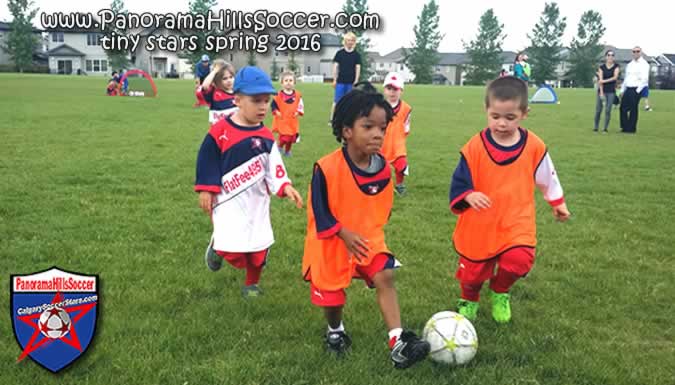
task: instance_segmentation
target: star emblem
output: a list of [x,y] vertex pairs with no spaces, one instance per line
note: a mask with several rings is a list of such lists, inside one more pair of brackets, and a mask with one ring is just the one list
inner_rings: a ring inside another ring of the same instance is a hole
[[[21,361],[31,353],[40,348],[45,347],[52,343],[62,342],[82,352],[82,348],[74,326],[81,318],[96,306],[96,302],[87,304],[71,306],[64,306],[62,309],[68,313],[71,319],[71,323],[62,325],[63,328],[70,328],[68,333],[57,339],[52,339],[45,336],[42,331],[46,326],[40,324],[39,320],[41,313],[17,317],[17,319],[32,327],[34,331],[29,341],[26,345],[20,356],[18,357],[17,362]],[[57,304],[63,301],[63,295],[58,291],[52,300],[51,304]],[[55,307],[50,310],[50,314],[54,314],[58,315],[59,310]]]

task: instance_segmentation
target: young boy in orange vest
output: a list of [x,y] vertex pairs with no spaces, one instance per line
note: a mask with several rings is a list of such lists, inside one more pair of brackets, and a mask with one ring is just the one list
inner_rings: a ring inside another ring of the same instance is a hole
[[342,322],[342,312],[346,297],[344,289],[349,286],[352,278],[362,278],[370,287],[376,287],[378,304],[389,333],[390,358],[396,368],[406,368],[425,358],[431,347],[412,332],[402,330],[393,270],[400,265],[386,246],[384,228],[389,218],[393,202],[393,192],[390,168],[383,156],[378,153],[384,140],[385,130],[393,115],[390,105],[368,84],[364,90],[356,89],[344,96],[337,104],[332,124],[336,139],[344,145],[315,163],[308,199],[308,221],[303,260],[303,277],[310,282],[311,303],[323,308],[328,324],[325,340],[327,350],[341,356],[348,352],[351,342]]
[[476,319],[479,305],[479,295],[483,282],[490,280],[490,288],[493,319],[500,323],[508,323],[511,318],[509,291],[514,283],[529,272],[535,260],[536,235],[534,191],[537,186],[553,209],[554,218],[562,222],[571,216],[564,201],[562,188],[547,148],[543,141],[532,132],[520,127],[521,121],[527,117],[528,105],[528,92],[526,83],[512,76],[495,79],[488,87],[485,99],[488,127],[470,139],[462,149],[459,163],[454,172],[450,192],[450,209],[459,216],[453,236],[454,246],[460,257],[456,278],[460,281],[461,297],[458,303],[458,312],[471,320]]
[[299,136],[299,121],[298,117],[304,115],[304,105],[301,93],[295,89],[295,74],[292,72],[283,72],[280,78],[282,88],[274,98],[272,102],[273,122],[273,132],[278,132],[278,145],[284,156],[291,156],[291,148]]
[[400,98],[403,91],[404,83],[403,79],[397,72],[391,72],[387,74],[384,83],[384,96],[391,106],[394,112],[394,117],[387,127],[383,145],[381,151],[387,161],[394,167],[395,171],[396,182],[395,191],[400,195],[405,195],[407,191],[404,181],[404,176],[408,175],[408,168],[406,144],[406,139],[410,129],[410,121],[411,107]]

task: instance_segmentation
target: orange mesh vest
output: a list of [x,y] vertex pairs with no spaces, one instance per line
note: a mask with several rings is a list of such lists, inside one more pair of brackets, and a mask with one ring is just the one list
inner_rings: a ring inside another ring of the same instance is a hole
[[307,197],[307,206],[308,219],[302,269],[304,278],[311,281],[318,289],[334,291],[348,287],[358,265],[369,265],[375,255],[382,253],[391,254],[385,243],[384,227],[388,221],[393,203],[393,185],[390,180],[381,191],[374,195],[368,195],[360,189],[340,148],[318,161],[316,166],[321,169],[325,177],[330,211],[335,218],[343,227],[360,235],[369,241],[369,249],[368,258],[363,258],[360,262],[349,253],[342,239],[335,235],[325,239],[318,239],[312,205],[311,185]]
[[510,164],[500,165],[493,160],[487,151],[481,135],[477,133],[460,151],[468,163],[475,191],[484,193],[491,201],[491,207],[485,210],[477,211],[471,208],[467,209],[459,216],[453,236],[453,240],[456,251],[462,256],[470,260],[477,261],[488,260],[516,246],[536,247],[536,228],[534,190],[536,169],[546,153],[546,146],[540,138],[528,131],[524,147],[518,158]]
[[299,122],[298,117],[294,116],[297,111],[302,96],[299,91],[295,90],[295,95],[294,102],[289,104],[285,102],[282,95],[283,91],[281,91],[276,95],[274,99],[278,108],[278,110],[281,114],[281,116],[274,115],[272,128],[274,132],[279,132],[280,135],[287,135],[292,136],[297,134],[299,129]]
[[401,100],[401,105],[399,111],[395,114],[393,119],[387,127],[381,151],[385,158],[389,163],[393,162],[398,158],[407,154],[406,147],[406,142],[405,123],[411,111],[411,108],[408,104]]

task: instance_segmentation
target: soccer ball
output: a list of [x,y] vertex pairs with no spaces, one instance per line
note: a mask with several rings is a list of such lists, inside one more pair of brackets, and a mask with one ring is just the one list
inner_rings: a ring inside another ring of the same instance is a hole
[[434,314],[426,324],[423,333],[423,339],[427,341],[430,345],[430,355],[431,359],[439,363],[451,365],[461,365],[466,364],[471,361],[477,352],[478,344],[478,339],[477,334],[473,326],[469,320],[460,314],[450,311],[445,311]]
[[71,320],[69,314],[64,309],[57,307],[53,307],[46,310],[40,315],[39,322],[39,329],[43,335],[51,339],[58,339],[67,335],[71,327]]

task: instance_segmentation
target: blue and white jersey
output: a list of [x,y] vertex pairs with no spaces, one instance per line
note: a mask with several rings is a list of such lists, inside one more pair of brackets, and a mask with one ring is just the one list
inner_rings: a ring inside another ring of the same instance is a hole
[[212,125],[200,148],[197,161],[195,191],[209,191],[217,194],[212,216],[214,231],[214,249],[229,252],[250,252],[268,249],[274,242],[269,210],[271,193],[282,197],[285,187],[291,183],[272,134],[263,124],[252,127],[239,126],[228,117]]

